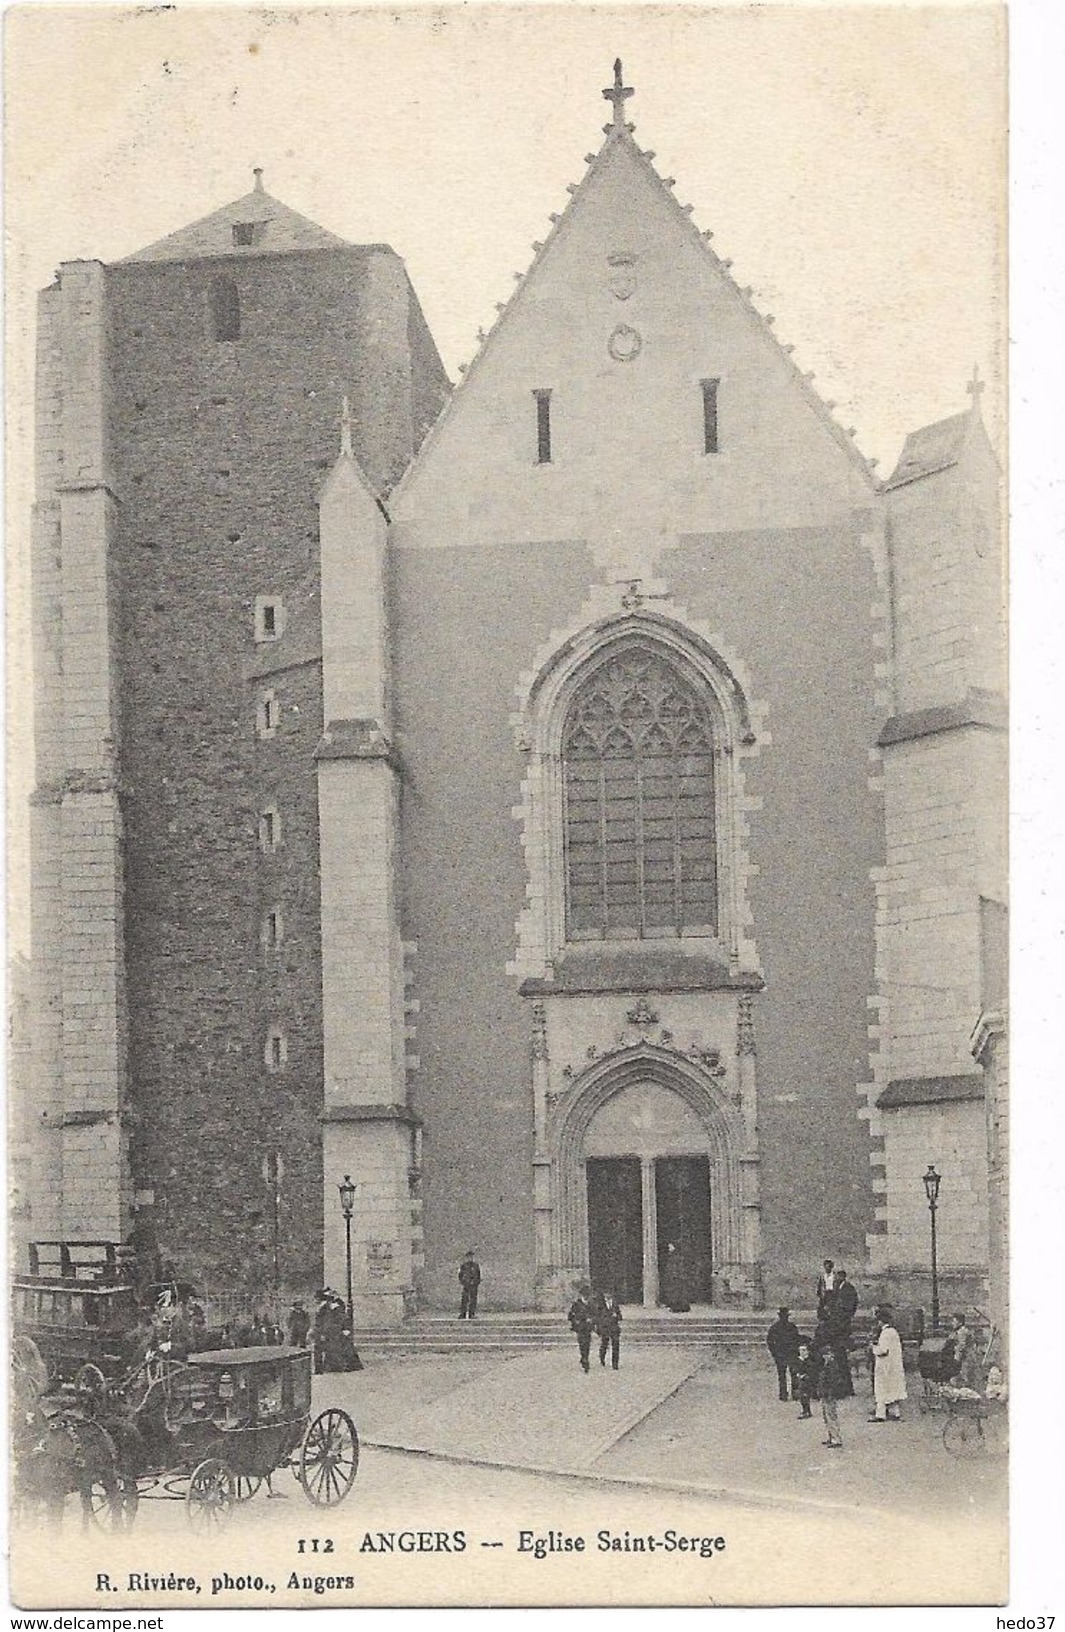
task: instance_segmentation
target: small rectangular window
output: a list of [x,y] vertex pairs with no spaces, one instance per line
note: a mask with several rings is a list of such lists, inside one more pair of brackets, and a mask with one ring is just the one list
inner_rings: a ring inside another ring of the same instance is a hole
[[266,1067],[272,1071],[280,1071],[284,1066],[287,1059],[287,1040],[282,1030],[273,1027],[267,1034],[264,1056]]
[[232,230],[233,242],[235,246],[251,246],[255,240],[255,224],[242,222],[233,224]]
[[257,642],[273,641],[280,638],[284,630],[284,607],[281,597],[277,595],[259,595],[255,602],[255,626],[254,637]]
[[551,441],[551,391],[547,389],[536,389],[533,393],[536,403],[537,427],[537,462],[541,464],[552,462]]
[[719,449],[718,404],[720,379],[706,379],[701,382],[703,405],[704,439],[704,453],[717,453]]
[[278,848],[280,841],[280,818],[276,807],[268,807],[259,814],[259,841],[260,847],[264,853],[270,853]]

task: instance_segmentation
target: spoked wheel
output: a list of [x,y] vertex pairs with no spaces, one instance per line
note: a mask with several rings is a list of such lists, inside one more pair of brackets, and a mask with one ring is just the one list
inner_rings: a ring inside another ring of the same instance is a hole
[[240,1474],[234,1477],[234,1495],[237,1502],[246,1502],[256,1495],[263,1482],[260,1476]]
[[137,1497],[136,1484],[133,1482],[133,1500],[132,1513],[127,1509],[125,1481],[121,1476],[103,1477],[98,1475],[92,1481],[87,1494],[87,1508],[85,1514],[88,1523],[97,1530],[115,1532],[128,1528],[131,1524],[136,1511]]
[[986,1455],[1002,1457],[1008,1455],[1008,1419],[1005,1412],[994,1412],[983,1418],[981,1423]]
[[227,1465],[218,1458],[207,1458],[196,1467],[191,1477],[186,1497],[186,1511],[189,1525],[198,1534],[205,1535],[220,1532],[229,1521],[237,1501],[235,1479]]
[[29,1410],[48,1386],[48,1369],[35,1342],[27,1336],[20,1334],[14,1337],[12,1344],[12,1403]]
[[972,1459],[986,1454],[988,1443],[985,1433],[985,1421],[974,1415],[954,1413],[950,1415],[944,1425],[942,1437],[944,1446],[950,1454],[962,1459]]
[[75,1387],[78,1393],[89,1396],[96,1403],[102,1401],[107,1391],[107,1382],[100,1368],[92,1363],[86,1363],[79,1368],[74,1377]]
[[342,1409],[332,1408],[320,1414],[310,1425],[300,1448],[297,1476],[308,1499],[317,1506],[331,1506],[343,1501],[350,1491],[356,1476],[359,1460],[359,1440],[352,1418]]

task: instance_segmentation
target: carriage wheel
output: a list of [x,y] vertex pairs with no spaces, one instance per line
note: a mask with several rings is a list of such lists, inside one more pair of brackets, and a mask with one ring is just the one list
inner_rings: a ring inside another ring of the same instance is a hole
[[12,1402],[23,1408],[30,1408],[48,1385],[48,1369],[35,1342],[27,1336],[21,1334],[15,1336],[12,1343]]
[[1005,1412],[994,1412],[981,1419],[985,1452],[991,1456],[1004,1456],[1008,1454],[1008,1419]]
[[359,1441],[355,1426],[350,1416],[338,1407],[322,1413],[310,1424],[300,1449],[297,1476],[308,1499],[317,1506],[332,1506],[342,1501],[350,1491],[356,1476],[359,1460]]
[[234,1493],[236,1501],[243,1502],[250,1500],[259,1490],[263,1482],[260,1476],[242,1474],[234,1477]]
[[952,1413],[945,1422],[942,1435],[944,1447],[954,1456],[963,1459],[971,1459],[985,1454],[987,1447],[983,1421],[975,1415]]
[[186,1497],[186,1512],[190,1527],[198,1534],[218,1533],[228,1522],[236,1502],[235,1481],[227,1465],[218,1458],[207,1458],[196,1467],[191,1477]]
[[107,1391],[107,1382],[100,1368],[92,1363],[86,1363],[79,1368],[74,1377],[75,1388],[80,1393],[87,1394],[93,1401],[98,1403],[102,1401]]
[[[116,1475],[106,1478],[101,1475],[94,1478],[88,1488],[85,1515],[88,1522],[96,1529],[104,1531],[120,1531],[133,1521],[128,1520],[123,1479]],[[136,1501],[136,1488],[134,1484],[134,1501]]]

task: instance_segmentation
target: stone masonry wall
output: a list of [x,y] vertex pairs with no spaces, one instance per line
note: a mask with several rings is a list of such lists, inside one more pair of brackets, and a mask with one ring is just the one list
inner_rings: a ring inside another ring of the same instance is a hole
[[[316,1282],[321,1261],[321,1021],[317,800],[313,754],[322,730],[318,620],[318,491],[338,448],[340,399],[346,394],[373,419],[355,420],[353,442],[373,481],[384,486],[402,469],[412,451],[411,364],[406,348],[408,287],[389,251],[349,249],[218,262],[129,264],[108,269],[116,365],[112,431],[124,515],[118,547],[122,605],[121,657],[131,1020],[131,1072],[137,1111],[133,1157],[138,1197],[166,1252],[196,1274],[257,1282],[280,1280]],[[216,273],[236,278],[241,296],[241,339],[215,342],[208,329],[208,285]],[[255,601],[264,595],[281,598],[284,622],[272,675],[248,675],[266,650],[254,640]],[[268,805],[278,812],[281,839],[268,854],[260,847],[259,815]],[[257,717],[264,690],[273,690],[279,724],[269,738],[258,735]],[[268,949],[263,918],[277,908],[283,939]],[[282,1059],[267,1064],[270,1028],[283,1034]]]

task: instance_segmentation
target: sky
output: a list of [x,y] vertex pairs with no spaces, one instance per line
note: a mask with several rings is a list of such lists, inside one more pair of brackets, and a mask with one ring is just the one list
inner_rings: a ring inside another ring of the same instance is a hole
[[[8,671],[12,697],[28,700],[27,545],[31,490],[34,299],[64,260],[121,258],[250,190],[252,166],[262,166],[269,192],[351,242],[388,242],[403,258],[452,379],[513,286],[602,136],[614,56],[622,56],[637,137],[705,228],[796,358],[886,475],[909,429],[964,408],[974,362],[989,381],[982,408],[995,429],[1002,402],[1004,115],[1001,22],[994,8],[963,6],[597,7],[569,4],[317,9],[24,7],[6,13],[6,157],[8,456]],[[8,807],[13,939],[24,946],[25,797],[32,785],[31,721],[26,706],[10,709]]]

